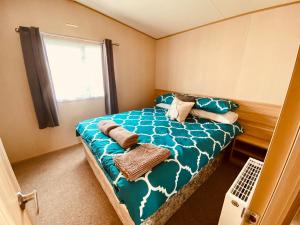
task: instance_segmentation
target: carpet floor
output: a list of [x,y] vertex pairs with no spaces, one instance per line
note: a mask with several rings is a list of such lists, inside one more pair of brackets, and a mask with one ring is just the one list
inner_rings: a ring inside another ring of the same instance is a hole
[[[13,165],[14,170],[23,192],[29,192],[35,189],[38,191],[40,210],[39,216],[34,216],[34,203],[30,201],[27,205],[29,211],[37,225],[121,225],[120,221],[104,192],[101,188],[89,165],[82,150],[83,146],[78,145],[69,148],[27,160]],[[220,214],[224,197],[226,192],[239,172],[239,168],[233,165],[228,162],[224,162],[210,178],[192,196],[176,213],[168,222],[167,225],[216,225]]]

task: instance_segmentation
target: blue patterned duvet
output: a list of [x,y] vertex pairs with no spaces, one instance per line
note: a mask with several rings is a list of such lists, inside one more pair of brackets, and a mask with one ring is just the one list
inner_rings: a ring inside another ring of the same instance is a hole
[[[150,216],[165,202],[186,184],[213,158],[227,145],[231,142],[236,135],[242,133],[242,129],[238,123],[231,125],[218,123],[203,119],[198,119],[194,117],[189,117],[184,124],[174,121],[169,120],[165,114],[167,110],[155,107],[141,110],[137,110],[86,120],[79,123],[76,128],[77,133],[82,137],[91,150],[99,165],[104,171],[108,178],[111,182],[120,201],[125,204],[134,222],[138,225]],[[151,143],[161,147],[168,148],[171,152],[171,156],[164,162],[154,168],[146,174],[133,182],[127,181],[122,175],[114,164],[113,160],[113,156],[119,154],[123,154],[124,150],[114,141],[99,131],[96,125],[102,120],[112,120],[129,130],[139,135],[139,143]]]

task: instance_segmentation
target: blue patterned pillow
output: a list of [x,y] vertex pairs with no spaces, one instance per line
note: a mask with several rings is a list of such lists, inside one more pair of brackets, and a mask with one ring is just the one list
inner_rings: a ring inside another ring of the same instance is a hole
[[222,114],[232,111],[238,108],[239,106],[239,105],[229,100],[217,98],[213,98],[204,97],[200,98],[197,98],[196,101],[194,108],[204,110],[210,112]]
[[174,93],[169,93],[167,94],[161,95],[156,98],[155,100],[156,104],[162,103],[167,104],[171,104],[173,102],[175,95]]

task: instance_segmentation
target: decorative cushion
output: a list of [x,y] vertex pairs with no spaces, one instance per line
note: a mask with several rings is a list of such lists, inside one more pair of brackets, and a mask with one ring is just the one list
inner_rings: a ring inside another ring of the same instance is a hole
[[197,117],[202,118],[208,119],[221,123],[228,124],[232,124],[236,122],[238,118],[238,114],[234,112],[229,111],[229,112],[223,114],[219,114],[205,111],[204,110],[196,109],[192,109],[191,112],[191,114]]
[[174,93],[169,93],[162,95],[158,96],[155,100],[156,104],[162,103],[171,105],[174,99],[175,95]]
[[172,120],[176,120],[182,123],[182,121],[183,123],[190,112],[195,103],[193,102],[184,102],[175,97],[166,115]]
[[224,99],[216,98],[201,97],[196,99],[196,103],[194,108],[204,110],[210,112],[222,114],[236,109],[240,106],[232,101]]

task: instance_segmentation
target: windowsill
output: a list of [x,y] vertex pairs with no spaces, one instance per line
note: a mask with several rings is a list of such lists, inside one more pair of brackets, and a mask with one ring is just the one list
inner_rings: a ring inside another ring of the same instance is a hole
[[59,104],[68,103],[78,102],[91,100],[95,100],[99,99],[99,100],[104,98],[104,96],[100,96],[98,97],[94,97],[81,99],[71,100],[62,100],[58,101],[57,99],[57,103]]

